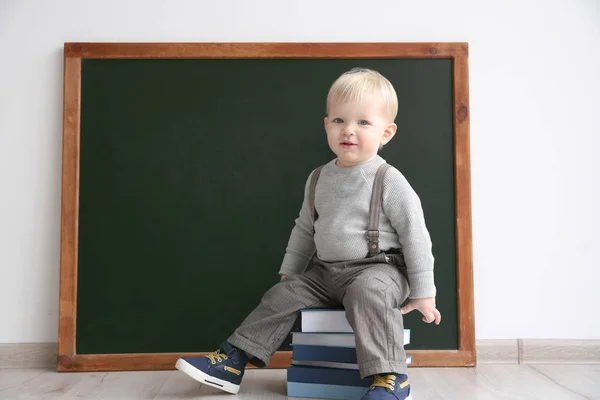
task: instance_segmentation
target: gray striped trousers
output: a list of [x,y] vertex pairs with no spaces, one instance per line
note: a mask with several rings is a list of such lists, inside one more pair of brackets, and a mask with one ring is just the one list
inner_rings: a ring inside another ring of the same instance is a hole
[[245,319],[229,338],[228,342],[254,357],[249,361],[258,367],[264,367],[283,342],[289,333],[301,309],[310,308],[343,307],[348,321],[355,334],[357,356],[361,377],[382,373],[407,374],[406,356],[404,348],[403,319],[399,307],[409,295],[409,287],[404,275],[382,253],[373,257],[348,262],[330,263],[324,262],[315,257],[304,273],[291,276],[276,284],[264,294],[259,304]]

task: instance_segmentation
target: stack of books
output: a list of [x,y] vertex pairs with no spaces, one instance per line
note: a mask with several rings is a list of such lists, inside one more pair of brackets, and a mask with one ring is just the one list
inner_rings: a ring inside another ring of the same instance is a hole
[[[301,311],[301,325],[300,332],[292,332],[292,366],[287,369],[287,396],[294,397],[315,398],[349,400],[358,400],[365,394],[372,382],[372,379],[361,379],[357,362],[355,338],[353,331],[347,320],[343,309],[307,309]],[[410,330],[404,329],[404,345],[410,343]],[[411,363],[411,358],[407,356],[407,363]]]

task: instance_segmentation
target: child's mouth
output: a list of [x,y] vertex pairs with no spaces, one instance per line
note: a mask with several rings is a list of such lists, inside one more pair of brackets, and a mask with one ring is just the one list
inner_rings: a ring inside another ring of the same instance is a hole
[[343,148],[348,149],[353,147],[357,145],[356,144],[348,142],[342,142],[341,144]]

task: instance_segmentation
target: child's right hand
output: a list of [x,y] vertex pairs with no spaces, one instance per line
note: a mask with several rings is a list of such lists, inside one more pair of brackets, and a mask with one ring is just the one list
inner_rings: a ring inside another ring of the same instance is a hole
[[408,303],[404,307],[400,308],[403,315],[408,313],[414,310],[420,311],[423,316],[422,320],[427,323],[435,322],[438,326],[441,321],[441,313],[437,310],[436,305],[435,298],[418,298],[416,299],[410,299]]
[[287,278],[287,275],[283,274],[281,274],[281,278],[280,281],[284,280],[283,279]]

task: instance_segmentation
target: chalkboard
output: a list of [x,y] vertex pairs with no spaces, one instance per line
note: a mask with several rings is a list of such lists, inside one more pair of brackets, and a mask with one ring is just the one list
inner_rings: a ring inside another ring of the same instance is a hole
[[[399,94],[398,134],[379,154],[403,172],[421,198],[436,260],[437,303],[444,320],[440,326],[422,323],[417,311],[405,316],[405,328],[411,329],[411,343],[406,347],[415,365],[474,365],[474,348],[470,216],[466,44],[228,44],[65,44],[65,106],[61,264],[61,298],[58,371],[97,370],[171,369],[177,356],[214,351],[258,303],[265,291],[279,280],[278,272],[290,232],[301,205],[305,181],[312,169],[333,159],[324,134],[325,98],[330,84],[343,72],[357,66],[378,70],[391,81]],[[284,367],[290,364],[289,336],[269,366]]]

